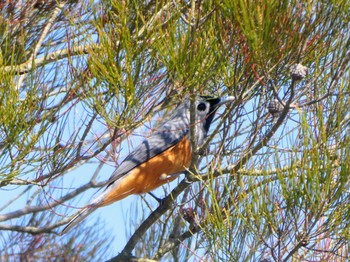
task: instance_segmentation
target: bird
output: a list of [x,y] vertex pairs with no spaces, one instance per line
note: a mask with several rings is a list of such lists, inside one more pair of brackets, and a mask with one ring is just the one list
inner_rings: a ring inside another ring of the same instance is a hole
[[194,99],[194,106],[191,107],[191,100],[187,99],[176,107],[173,112],[162,121],[158,128],[126,157],[113,173],[107,183],[106,189],[96,198],[72,217],[60,234],[64,234],[98,208],[109,205],[130,195],[148,193],[164,184],[169,183],[189,168],[192,162],[192,154],[190,124],[190,108],[195,108],[195,115],[194,131],[197,147],[201,146],[204,142],[217,109],[223,104],[234,101],[234,97],[230,96],[226,97],[198,96]]

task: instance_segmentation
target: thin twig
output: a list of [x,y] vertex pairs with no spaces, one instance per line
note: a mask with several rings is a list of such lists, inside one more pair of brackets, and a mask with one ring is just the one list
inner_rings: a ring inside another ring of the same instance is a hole
[[[47,22],[41,34],[37,43],[34,48],[33,52],[29,59],[26,63],[27,65],[27,71],[29,71],[35,64],[33,63],[42,45],[44,40],[49,32],[53,24],[59,15],[61,10],[62,10],[66,3],[66,1],[61,1],[63,2],[59,2],[53,11],[51,16]],[[20,88],[25,78],[25,75],[21,75],[18,80],[16,87],[18,89]]]

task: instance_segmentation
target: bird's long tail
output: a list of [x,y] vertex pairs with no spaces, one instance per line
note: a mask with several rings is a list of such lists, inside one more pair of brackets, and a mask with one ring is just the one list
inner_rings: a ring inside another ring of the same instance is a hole
[[92,203],[81,210],[78,214],[74,216],[62,231],[61,234],[62,235],[66,233],[73,227],[79,223],[89,215],[93,212],[100,206],[96,205],[98,204]]
[[[114,188],[112,187],[107,187],[103,193],[101,194],[96,198],[88,205],[82,209],[79,213],[74,216],[62,231],[61,234],[62,235],[66,233],[73,227],[79,223],[98,208],[112,203],[120,199],[116,198],[111,202],[105,201],[111,193],[112,192],[113,193]],[[115,181],[114,184],[117,185],[117,181]],[[128,195],[124,195],[123,198],[127,196]]]

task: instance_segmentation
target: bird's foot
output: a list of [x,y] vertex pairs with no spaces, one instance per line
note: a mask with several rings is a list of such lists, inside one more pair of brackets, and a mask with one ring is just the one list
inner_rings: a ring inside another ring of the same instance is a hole
[[147,193],[152,196],[159,204],[161,206],[165,205],[164,204],[164,200],[165,202],[164,198],[160,199],[162,198],[159,198],[152,193],[150,192]]

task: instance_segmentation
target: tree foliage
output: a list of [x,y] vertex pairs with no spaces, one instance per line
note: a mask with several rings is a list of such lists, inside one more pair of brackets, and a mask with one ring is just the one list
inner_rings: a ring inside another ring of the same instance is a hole
[[[13,241],[1,241],[1,258],[18,257],[23,259],[74,256],[78,259],[107,259],[108,239],[83,224],[67,236],[61,238],[57,234],[73,212],[69,207],[81,206],[80,198],[105,185],[107,178],[101,175],[106,166],[116,167],[137,141],[151,132],[163,116],[172,112],[173,105],[199,94],[219,96],[228,95],[235,96],[237,100],[225,109],[221,109],[205,145],[194,153],[195,162],[186,175],[181,177],[158,208],[151,209],[147,198],[142,198],[142,209],[127,228],[130,237],[124,248],[113,260],[122,261],[132,256],[160,260],[185,261],[189,260],[237,261],[348,260],[349,231],[350,119],[349,56],[350,36],[349,32],[350,6],[347,0],[317,1],[270,1],[264,0],[214,1],[119,1],[113,0],[91,1],[8,1],[0,2],[0,101],[0,184],[2,192],[17,192],[1,203],[0,226],[2,238]],[[74,180],[78,167],[93,165],[96,170]],[[295,73],[295,66],[303,70]],[[24,246],[17,246],[26,239]]]

